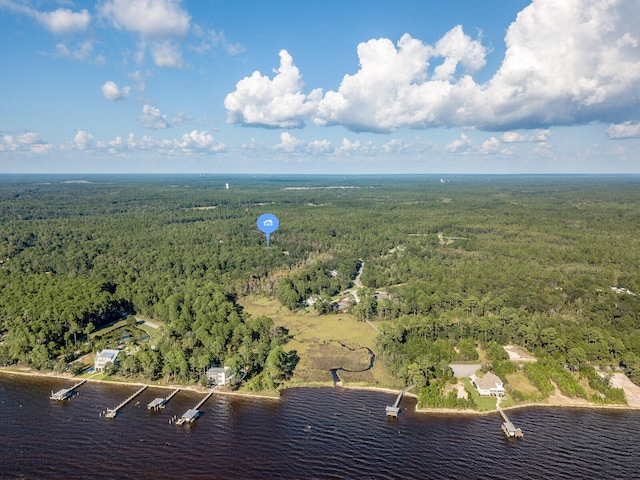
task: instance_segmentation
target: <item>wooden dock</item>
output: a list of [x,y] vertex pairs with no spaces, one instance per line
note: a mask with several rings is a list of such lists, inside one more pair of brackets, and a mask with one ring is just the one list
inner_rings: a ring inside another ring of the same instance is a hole
[[514,424],[510,421],[506,414],[502,409],[498,407],[498,411],[502,417],[504,421],[502,425],[502,429],[505,434],[509,438],[522,438],[523,434],[520,428],[516,428]]
[[399,393],[393,406],[386,406],[386,413],[387,417],[391,416],[393,417],[397,417],[401,410],[399,407],[401,401],[404,394],[415,387],[415,384],[406,388]]
[[62,389],[54,393],[53,391],[51,392],[50,399],[60,401],[66,400],[70,398],[75,394],[75,390],[86,382],[86,379],[77,383],[70,388]]
[[176,425],[182,425],[186,423],[192,423],[201,415],[200,409],[203,404],[212,396],[214,392],[210,391],[194,408],[188,410],[183,414],[181,418],[176,421]]
[[145,385],[142,387],[129,397],[113,409],[107,409],[105,415],[106,418],[111,419],[116,418],[117,412],[136,397],[145,390],[149,386]]
[[160,409],[164,409],[166,405],[170,400],[174,396],[181,390],[177,389],[165,398],[161,397],[156,398],[151,402],[147,406],[149,410],[156,411]]

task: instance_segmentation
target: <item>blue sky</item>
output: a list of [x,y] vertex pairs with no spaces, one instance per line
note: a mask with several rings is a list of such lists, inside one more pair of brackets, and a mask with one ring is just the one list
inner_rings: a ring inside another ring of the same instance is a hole
[[351,1],[109,0],[94,2],[66,0],[0,0],[0,173],[640,173],[640,11],[635,0],[478,0]]

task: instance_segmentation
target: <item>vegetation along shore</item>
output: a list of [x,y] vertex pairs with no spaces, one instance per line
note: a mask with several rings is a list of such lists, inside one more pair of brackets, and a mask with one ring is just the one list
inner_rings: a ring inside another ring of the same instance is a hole
[[[169,387],[208,388],[217,383],[211,372],[226,371],[223,391],[275,397],[282,388],[315,385],[386,389],[396,392],[413,385],[418,411],[478,413],[531,405],[622,408],[640,408],[640,238],[640,177],[588,176],[237,177],[227,191],[225,178],[212,176],[88,176],[72,182],[65,176],[7,176],[0,181],[0,364],[7,373],[53,372],[57,375]],[[276,213],[281,223],[268,244],[254,222],[264,212]],[[117,360],[95,370],[96,353],[117,350]]]

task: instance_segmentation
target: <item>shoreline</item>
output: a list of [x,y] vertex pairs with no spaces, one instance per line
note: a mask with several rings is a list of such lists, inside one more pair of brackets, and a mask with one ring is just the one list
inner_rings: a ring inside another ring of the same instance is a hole
[[262,394],[255,394],[243,392],[233,392],[224,390],[220,387],[208,388],[196,385],[177,384],[167,385],[148,383],[144,383],[136,381],[128,381],[112,380],[84,378],[67,374],[53,372],[49,373],[30,369],[26,370],[15,370],[4,367],[0,367],[0,375],[17,375],[27,377],[35,377],[75,381],[82,380],[89,382],[125,386],[129,385],[142,387],[143,386],[168,390],[174,390],[179,389],[199,393],[206,393],[212,390],[216,393],[232,396],[232,395],[253,398],[279,400],[279,397]]
[[[467,409],[463,410],[447,408],[417,408],[417,404],[413,410],[415,414],[434,415],[482,416],[497,414],[501,410],[506,411],[531,408],[590,409],[597,410],[640,411],[640,406],[634,406],[614,404],[569,403],[559,402],[547,402],[545,403],[529,403],[498,408],[481,412]],[[201,393],[207,392],[212,390],[202,386],[177,384],[171,385],[161,385],[131,381],[108,380],[87,378],[86,381],[105,384],[143,386],[172,390],[178,389]],[[17,375],[28,377],[40,377],[75,381],[83,378],[61,373],[52,372],[48,373],[31,369],[19,370],[10,369],[5,367],[0,367],[0,374]],[[228,396],[235,396],[244,398],[276,401],[280,401],[280,396],[267,395],[258,393],[238,392],[229,391],[223,387],[214,387],[213,392]],[[360,390],[397,395],[402,391],[390,388],[355,385],[334,387],[355,390]],[[332,387],[329,385],[297,384],[283,389],[310,388],[317,388]],[[417,395],[407,391],[404,396],[418,399]]]

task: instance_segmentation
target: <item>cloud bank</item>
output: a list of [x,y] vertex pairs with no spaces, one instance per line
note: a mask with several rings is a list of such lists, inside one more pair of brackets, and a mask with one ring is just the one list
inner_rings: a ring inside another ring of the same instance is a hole
[[[224,104],[228,114],[228,122],[248,126],[279,128],[302,127],[307,119],[318,125],[340,125],[357,132],[392,132],[401,128],[469,127],[490,131],[543,128],[554,125],[584,124],[595,121],[617,124],[637,119],[640,105],[640,9],[634,0],[533,0],[508,28],[505,37],[506,51],[502,63],[491,79],[484,83],[475,82],[472,74],[484,67],[489,50],[483,45],[481,37],[474,39],[465,34],[461,26],[454,27],[432,46],[405,34],[395,45],[388,38],[374,39],[358,45],[359,71],[344,76],[337,90],[303,92],[302,76],[287,51],[280,51],[280,66],[272,79],[257,72],[239,81],[234,92],[227,95]],[[466,145],[463,138],[453,148],[456,152]],[[609,136],[621,135],[613,129]],[[496,146],[497,138],[486,150]],[[516,140],[502,138],[507,143]]]

